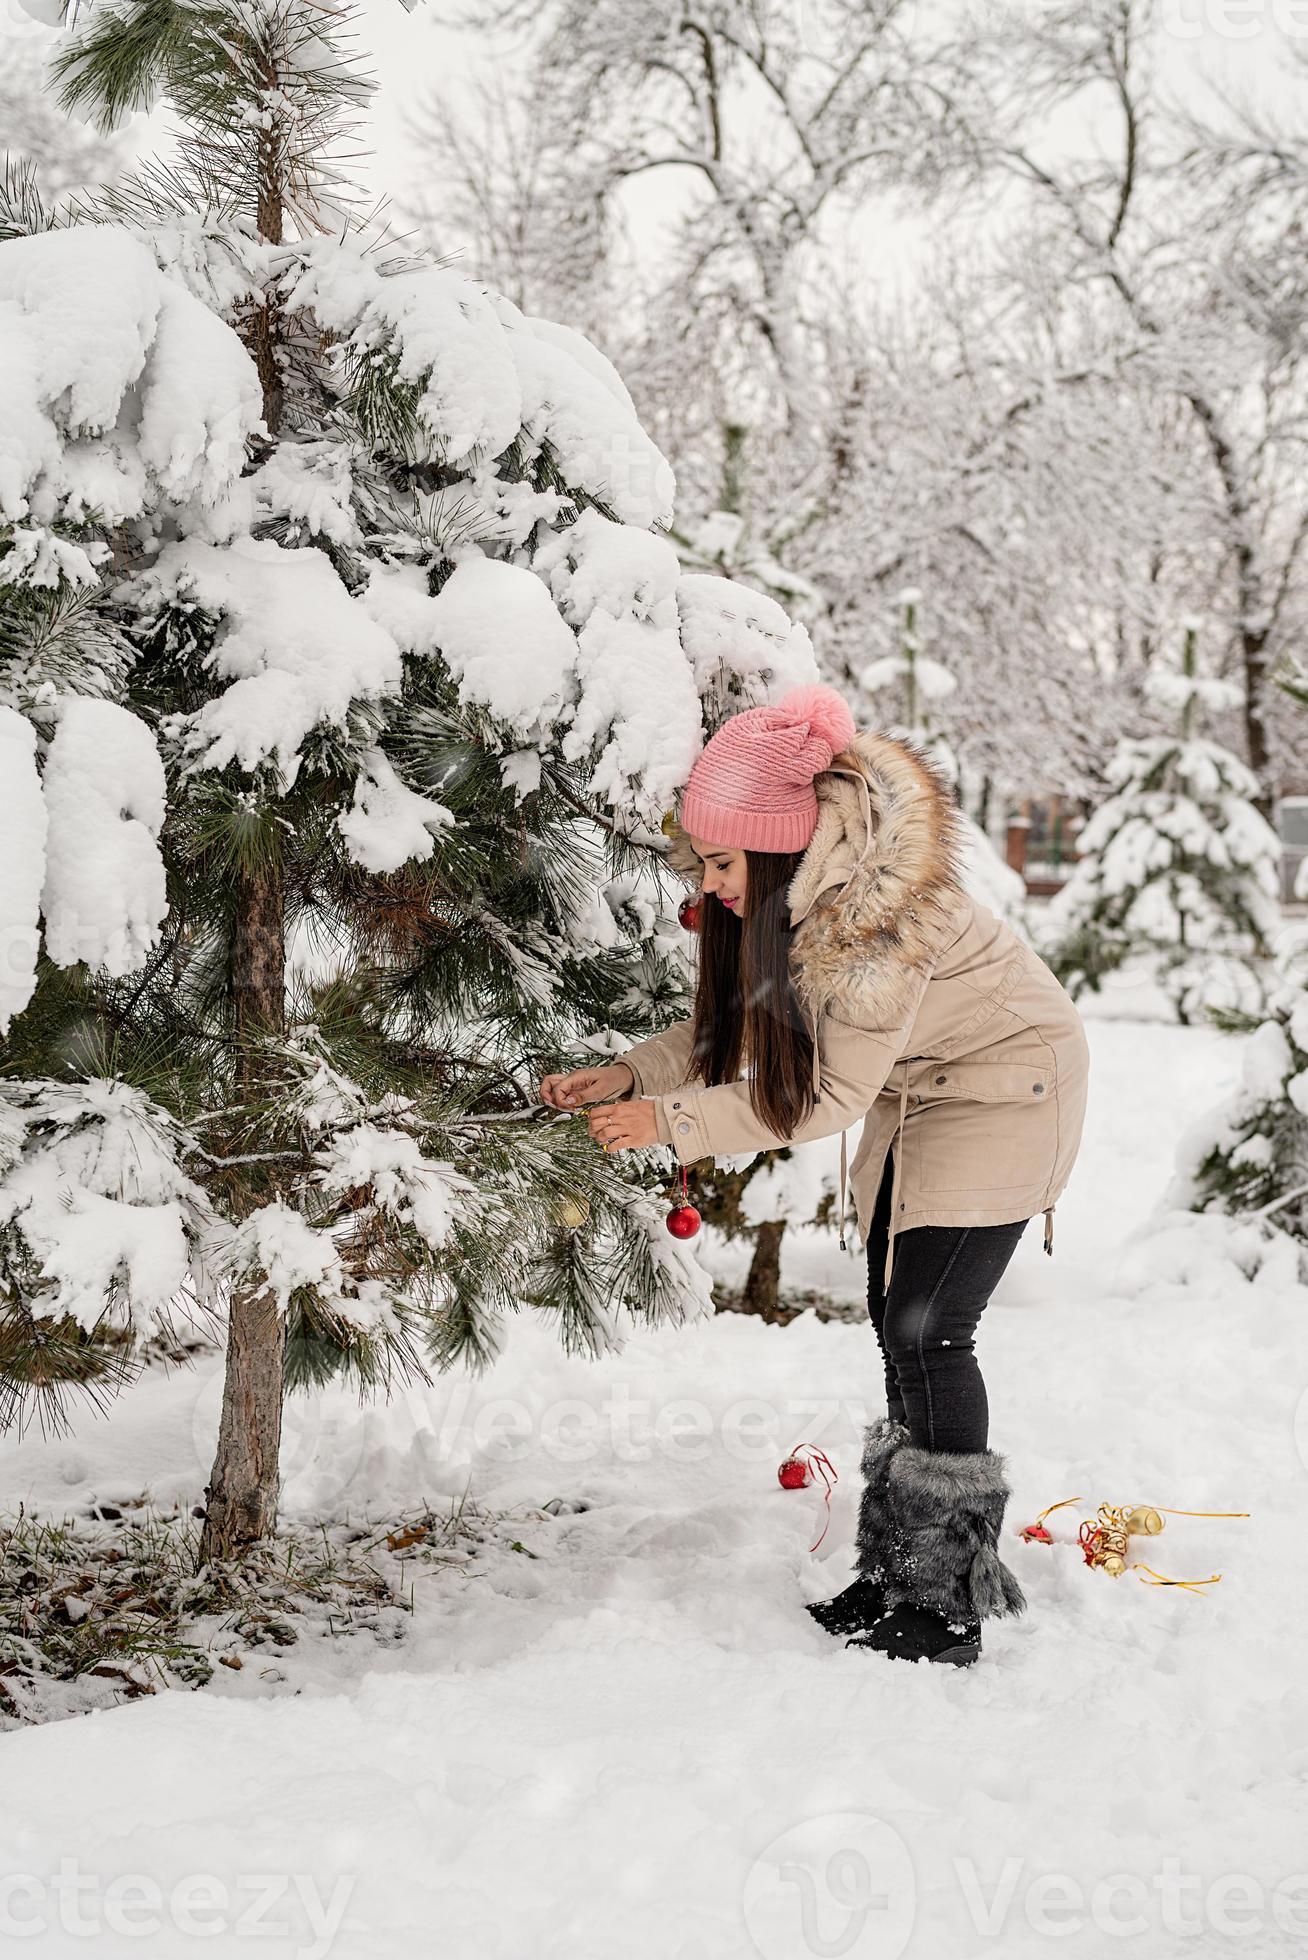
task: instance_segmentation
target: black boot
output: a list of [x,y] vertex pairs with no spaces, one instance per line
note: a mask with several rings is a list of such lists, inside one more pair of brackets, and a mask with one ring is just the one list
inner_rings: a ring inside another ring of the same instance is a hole
[[869,1626],[886,1611],[884,1591],[876,1581],[857,1578],[839,1594],[827,1600],[806,1604],[806,1611],[831,1635],[838,1636],[859,1631]]
[[837,1637],[868,1627],[888,1609],[882,1585],[884,1558],[879,1522],[884,1514],[888,1468],[894,1453],[908,1442],[910,1432],[904,1424],[888,1416],[878,1419],[866,1427],[861,1462],[863,1486],[856,1536],[858,1576],[851,1585],[829,1600],[806,1604],[806,1610],[827,1632]]
[[981,1649],[980,1621],[952,1624],[940,1615],[905,1601],[845,1642],[846,1646],[867,1648],[897,1658],[962,1665],[972,1664],[979,1658]]
[[996,1451],[934,1452],[909,1444],[897,1450],[887,1469],[883,1512],[868,1525],[882,1543],[886,1615],[845,1643],[901,1658],[968,1664],[980,1656],[980,1623],[987,1618],[1019,1615],[1027,1604],[1016,1577],[1003,1563],[996,1548],[1009,1491],[1004,1473],[1005,1461]]

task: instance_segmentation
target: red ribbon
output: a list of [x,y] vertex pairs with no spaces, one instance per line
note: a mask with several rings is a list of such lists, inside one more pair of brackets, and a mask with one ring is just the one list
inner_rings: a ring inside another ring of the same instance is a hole
[[[821,1476],[824,1484],[824,1502],[827,1514],[823,1529],[809,1552],[815,1551],[825,1536],[830,1523],[831,1503],[831,1490],[839,1476],[825,1452],[811,1444],[801,1444],[791,1451],[787,1461],[800,1461],[810,1473],[814,1471]],[[811,1474],[808,1481],[816,1481]]]

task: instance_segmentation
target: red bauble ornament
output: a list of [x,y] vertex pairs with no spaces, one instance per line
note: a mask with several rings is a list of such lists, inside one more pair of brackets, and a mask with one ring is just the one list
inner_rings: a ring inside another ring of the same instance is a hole
[[697,896],[689,896],[681,902],[678,911],[678,919],[683,928],[691,932],[699,932],[701,928],[701,917],[700,902]]
[[1038,1522],[1022,1528],[1019,1535],[1027,1542],[1054,1543],[1052,1535],[1046,1526]]
[[701,1215],[695,1206],[688,1201],[687,1190],[687,1168],[682,1165],[682,1201],[669,1212],[665,1220],[666,1227],[671,1234],[680,1239],[690,1239],[700,1230]]
[[815,1551],[820,1545],[829,1526],[831,1513],[831,1491],[839,1476],[826,1453],[814,1444],[798,1445],[778,1467],[778,1481],[784,1489],[799,1489],[817,1481],[819,1476],[824,1486],[824,1502],[827,1514],[823,1529],[809,1551]]

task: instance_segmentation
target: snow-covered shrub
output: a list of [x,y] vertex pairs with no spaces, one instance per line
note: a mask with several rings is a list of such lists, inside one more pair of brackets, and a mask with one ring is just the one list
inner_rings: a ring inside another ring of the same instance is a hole
[[1260,973],[1279,925],[1279,840],[1255,806],[1261,788],[1251,770],[1227,748],[1190,733],[1193,709],[1233,706],[1241,696],[1231,684],[1184,672],[1160,671],[1147,677],[1146,692],[1161,705],[1181,710],[1182,726],[1176,735],[1122,738],[1107,770],[1111,793],[1079,833],[1079,862],[1067,883],[1051,902],[1043,920],[1042,950],[1071,993],[1097,989],[1105,977],[1135,955],[1147,955],[1183,1023],[1206,1007],[1249,1007],[1260,999]]
[[1218,1018],[1227,1031],[1246,1033],[1239,1084],[1230,1097],[1183,1133],[1177,1148],[1176,1172],[1163,1201],[1172,1207],[1229,1215],[1248,1227],[1256,1225],[1263,1250],[1289,1240],[1297,1247],[1303,1277],[1308,1277],[1308,940],[1301,937],[1280,953],[1276,980],[1259,1015],[1224,1014]]
[[[264,1463],[252,1534],[266,1525],[281,1385],[350,1365],[366,1385],[495,1352],[523,1300],[552,1311],[569,1346],[597,1348],[614,1338],[613,1300],[651,1316],[706,1309],[705,1278],[626,1168],[537,1101],[535,1083],[610,1031],[635,1039],[684,998],[685,966],[665,924],[659,825],[716,718],[817,675],[807,635],[773,602],[728,580],[684,577],[666,540],[675,480],[605,355],[565,325],[531,317],[474,278],[394,250],[353,219],[332,145],[368,89],[323,10],[302,0],[271,10],[124,0],[85,15],[60,60],[67,94],[85,108],[167,96],[184,128],[179,167],[122,185],[98,222],[0,242],[0,327],[6,375],[0,426],[0,746],[15,766],[0,790],[17,845],[1,876],[6,1073],[65,1092],[145,1096],[178,1182],[208,1209],[204,1232],[174,1231],[169,1282],[227,1304],[229,1388],[210,1515],[236,1518],[254,1455]],[[1,1264],[0,1342],[26,1354],[75,1296],[79,1324],[157,1301],[130,1246],[73,1273],[29,1190],[46,1132],[27,1124],[0,1187],[16,1265]],[[19,1401],[48,1385],[19,1366],[9,1376]],[[92,1335],[66,1379],[93,1372]]]

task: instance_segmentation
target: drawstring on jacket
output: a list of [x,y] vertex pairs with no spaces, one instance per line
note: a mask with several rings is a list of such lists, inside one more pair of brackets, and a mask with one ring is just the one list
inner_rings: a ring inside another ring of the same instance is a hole
[[[906,1068],[901,1085],[898,1127],[892,1148],[894,1166],[892,1179],[891,1212],[883,1277],[883,1291],[889,1288],[893,1267],[894,1244],[898,1217],[898,1203],[903,1151],[903,1131],[906,1118],[908,1091],[908,1077]],[[839,1219],[839,1246],[842,1251],[846,1249],[844,1226],[847,1173],[847,1129],[841,1132]],[[1050,1212],[1047,1216],[1046,1251],[1052,1248],[1052,1216]]]
[[883,1291],[888,1291],[891,1279],[894,1247],[899,1215],[899,1203],[898,1199],[903,1156],[903,1132],[906,1115],[908,1091],[908,1073],[905,1065],[901,1085],[899,1117],[896,1139],[893,1147],[894,1159],[891,1200],[891,1214],[888,1228],[886,1256],[883,1277]]

